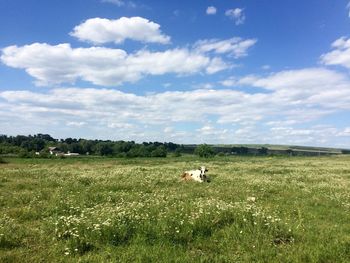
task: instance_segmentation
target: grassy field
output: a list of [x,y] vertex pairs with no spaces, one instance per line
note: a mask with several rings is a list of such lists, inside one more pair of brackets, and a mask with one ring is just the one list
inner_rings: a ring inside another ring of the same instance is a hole
[[[128,159],[89,158],[67,159],[7,159],[8,164],[0,164],[0,262],[350,262],[350,156],[318,157],[218,157],[206,160],[188,156],[178,158]],[[205,164],[213,181],[209,183],[180,182],[179,178],[182,171]]]

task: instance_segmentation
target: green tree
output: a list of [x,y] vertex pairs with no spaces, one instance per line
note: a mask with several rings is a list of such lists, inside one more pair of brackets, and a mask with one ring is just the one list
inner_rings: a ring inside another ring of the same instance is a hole
[[165,147],[163,146],[158,146],[156,149],[151,152],[151,156],[154,157],[166,157],[167,155],[167,151]]
[[215,153],[211,146],[210,146],[206,144],[201,144],[203,145],[198,145],[195,149],[194,153],[199,156],[202,157],[208,158],[214,156],[215,154]]
[[96,144],[95,148],[95,152],[100,155],[103,156],[112,155],[113,153],[113,148],[111,144],[107,142],[98,142],[100,143]]

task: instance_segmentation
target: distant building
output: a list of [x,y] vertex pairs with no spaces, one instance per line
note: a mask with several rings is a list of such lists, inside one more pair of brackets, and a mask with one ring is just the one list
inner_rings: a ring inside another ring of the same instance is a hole
[[50,154],[52,155],[59,156],[78,156],[81,154],[72,152],[69,151],[66,153],[63,152],[58,149],[60,148],[54,147],[49,147],[48,149]]
[[53,155],[58,155],[56,154],[61,153],[57,147],[49,147],[48,149],[50,154]]

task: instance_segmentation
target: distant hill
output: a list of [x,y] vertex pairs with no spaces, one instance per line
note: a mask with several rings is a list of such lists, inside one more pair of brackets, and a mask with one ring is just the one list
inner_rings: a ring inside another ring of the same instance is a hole
[[[323,155],[346,154],[350,154],[350,150],[348,149],[333,148],[327,147],[302,146],[290,145],[283,145],[261,144],[212,144],[211,147],[218,153],[230,154],[245,155],[283,155],[287,155],[314,156]],[[188,153],[192,153],[197,146],[196,144],[188,144],[183,146],[184,152]]]

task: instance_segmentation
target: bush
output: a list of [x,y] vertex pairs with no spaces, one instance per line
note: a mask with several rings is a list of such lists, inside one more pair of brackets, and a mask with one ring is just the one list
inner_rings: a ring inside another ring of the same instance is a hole
[[0,164],[3,164],[7,162],[2,158],[0,156]]
[[194,152],[197,155],[201,157],[203,157],[207,158],[211,157],[215,155],[214,150],[210,146],[206,144],[202,144],[202,145],[197,146]]

